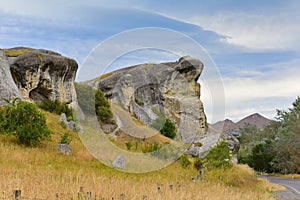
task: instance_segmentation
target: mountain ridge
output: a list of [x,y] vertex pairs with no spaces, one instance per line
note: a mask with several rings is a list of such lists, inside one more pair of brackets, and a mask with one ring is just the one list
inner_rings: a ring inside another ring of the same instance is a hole
[[253,125],[257,127],[258,129],[262,129],[266,126],[270,124],[273,121],[265,117],[258,113],[254,113],[248,116],[247,116],[236,122],[231,121],[233,120],[227,119],[223,120],[209,125],[211,129],[215,130],[216,131],[224,133],[239,134],[239,130],[249,124],[249,125]]

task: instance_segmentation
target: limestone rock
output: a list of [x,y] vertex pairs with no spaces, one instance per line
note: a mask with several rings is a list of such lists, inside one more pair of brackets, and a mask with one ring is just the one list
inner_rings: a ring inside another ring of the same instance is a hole
[[221,137],[222,140],[228,143],[228,148],[229,150],[234,152],[238,152],[240,147],[240,143],[238,139],[233,135],[230,133],[224,133],[226,134],[222,134]]
[[112,164],[114,168],[125,169],[126,167],[126,161],[125,156],[121,155],[119,156],[114,160]]
[[[197,157],[204,158],[209,151],[209,150],[217,144],[220,138],[220,133],[214,131],[210,129],[209,129],[207,133],[207,134],[201,136],[197,136],[194,140],[189,148],[184,152],[186,153],[190,156],[193,157]],[[202,145],[197,145],[200,144]]]
[[196,136],[205,134],[207,130],[207,125],[203,105],[200,99],[200,85],[197,81],[203,69],[203,64],[198,60],[187,56],[181,58],[176,62],[163,63],[159,64],[143,64],[115,71],[109,76],[104,76],[96,81],[95,85],[105,93],[106,97],[111,99],[115,103],[122,106],[125,110],[131,113],[145,124],[149,125],[161,114],[173,121],[176,125],[179,133],[178,137],[186,143],[191,143]]
[[4,99],[12,99],[17,97],[21,98],[21,95],[17,87],[12,78],[9,66],[9,62],[4,52],[5,51],[0,50],[0,93],[0,105],[6,104],[5,103]]
[[70,146],[67,144],[57,144],[57,151],[58,153],[62,153],[66,155],[68,155],[72,154],[72,150]]
[[60,115],[59,122],[60,123],[66,124],[64,125],[70,130],[74,130],[76,129],[75,122],[73,121],[68,121],[65,113],[63,113]]
[[32,49],[26,53],[18,55],[18,53],[16,57],[10,58],[11,62],[10,67],[13,79],[19,89],[22,96],[25,100],[29,100],[37,102],[47,99],[53,100],[57,100],[73,105],[76,101],[76,94],[74,86],[74,82],[78,66],[75,60],[62,56],[58,53],[47,50],[32,50]]

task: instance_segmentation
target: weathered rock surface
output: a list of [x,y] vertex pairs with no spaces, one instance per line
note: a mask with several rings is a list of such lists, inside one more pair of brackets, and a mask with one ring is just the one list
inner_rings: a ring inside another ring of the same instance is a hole
[[57,144],[57,153],[62,153],[66,155],[71,155],[72,154],[72,150],[70,146],[67,144]]
[[62,113],[60,116],[60,117],[58,121],[59,123],[63,123],[69,130],[74,130],[76,129],[75,122],[73,120],[69,121],[68,121],[65,113]]
[[203,69],[203,64],[198,60],[188,56],[180,58],[177,62],[173,62],[157,64],[144,64],[122,69],[114,72],[109,76],[103,76],[104,78],[96,81],[95,85],[105,93],[106,97],[110,98],[114,102],[122,106],[126,110],[142,121],[144,124],[149,125],[161,114],[172,120],[177,126],[180,139],[186,143],[191,143],[196,136],[205,134],[207,130],[207,124],[202,102],[200,100],[200,86],[197,81]]
[[[54,100],[58,100],[72,105],[76,102],[76,94],[74,86],[74,82],[78,66],[75,60],[65,57],[55,52],[47,50],[35,50],[31,49],[31,50],[23,54],[19,54],[13,55],[9,57],[11,73],[14,81],[16,84],[21,94],[24,99],[39,102],[46,99]],[[19,49],[15,48],[10,51],[24,51],[24,49]]]
[[234,152],[238,152],[240,147],[240,143],[238,139],[233,135],[229,133],[224,133],[226,134],[221,134],[221,138],[219,138],[228,143],[228,148],[229,150]]
[[21,97],[21,95],[17,87],[12,78],[9,65],[9,62],[4,52],[5,51],[0,50],[0,93],[0,105],[6,104],[5,103],[4,99],[12,99],[16,97],[22,98]]
[[112,164],[114,168],[125,169],[126,167],[126,160],[124,156],[122,155],[119,156],[114,160]]

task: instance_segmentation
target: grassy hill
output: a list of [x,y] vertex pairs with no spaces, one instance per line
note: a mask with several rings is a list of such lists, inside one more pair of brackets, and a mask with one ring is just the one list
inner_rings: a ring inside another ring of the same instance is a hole
[[[105,166],[93,158],[85,148],[81,142],[76,132],[68,131],[58,123],[59,116],[51,113],[45,112],[47,117],[47,125],[54,133],[49,141],[42,142],[39,146],[32,148],[18,145],[13,137],[10,136],[0,135],[0,198],[11,198],[13,190],[20,189],[25,199],[85,199],[87,192],[91,192],[94,199],[148,199],[263,199],[272,199],[272,192],[281,188],[278,188],[262,180],[258,180],[253,171],[243,165],[239,165],[229,169],[222,169],[207,171],[202,179],[194,182],[190,179],[197,177],[198,173],[191,165],[189,168],[183,169],[178,161],[167,167],[159,171],[143,174],[129,174],[112,169]],[[73,150],[73,154],[68,156],[56,153],[56,145],[59,141],[62,135],[67,132],[71,133],[72,141],[70,145]]]

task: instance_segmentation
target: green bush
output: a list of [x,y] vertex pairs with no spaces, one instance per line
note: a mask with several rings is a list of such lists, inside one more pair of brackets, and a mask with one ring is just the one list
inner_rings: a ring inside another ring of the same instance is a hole
[[69,145],[71,143],[72,139],[70,134],[68,133],[64,133],[64,136],[63,134],[60,140],[59,144],[68,144]]
[[172,139],[174,139],[176,135],[176,129],[175,125],[171,120],[167,119],[166,120],[166,121],[162,129],[160,130],[161,134]]
[[133,145],[133,143],[129,141],[130,142],[126,142],[125,144],[128,150],[132,150],[131,149]]
[[228,148],[228,143],[223,141],[216,146],[210,150],[210,151],[204,159],[203,161],[204,165],[208,168],[228,168],[232,167],[231,156],[231,155]]
[[180,158],[180,163],[182,168],[184,168],[184,169],[188,167],[192,164],[187,155],[188,154],[183,154]]
[[48,128],[46,125],[46,121],[45,116],[42,112],[39,111],[38,107],[34,104],[28,102],[22,101],[15,103],[17,101],[13,101],[13,102],[1,109],[1,117],[5,116],[7,123],[1,126],[4,132],[14,135],[17,139],[18,143],[23,144],[27,146],[34,146],[46,139],[49,138],[52,132]]
[[111,123],[113,115],[110,108],[110,104],[109,103],[105,97],[103,92],[99,90],[98,89],[95,93],[95,104],[96,114],[101,123]]
[[198,171],[200,171],[203,167],[203,163],[202,159],[201,159],[197,157],[194,161],[194,168]]
[[57,100],[53,101],[49,100],[45,100],[38,106],[44,110],[48,111],[52,113],[60,115],[60,114],[65,113],[67,118],[70,120],[74,119],[73,118],[73,112],[71,108],[65,103],[63,103]]
[[4,134],[7,132],[5,132],[8,122],[7,124],[6,111],[5,107],[0,107],[0,134]]

